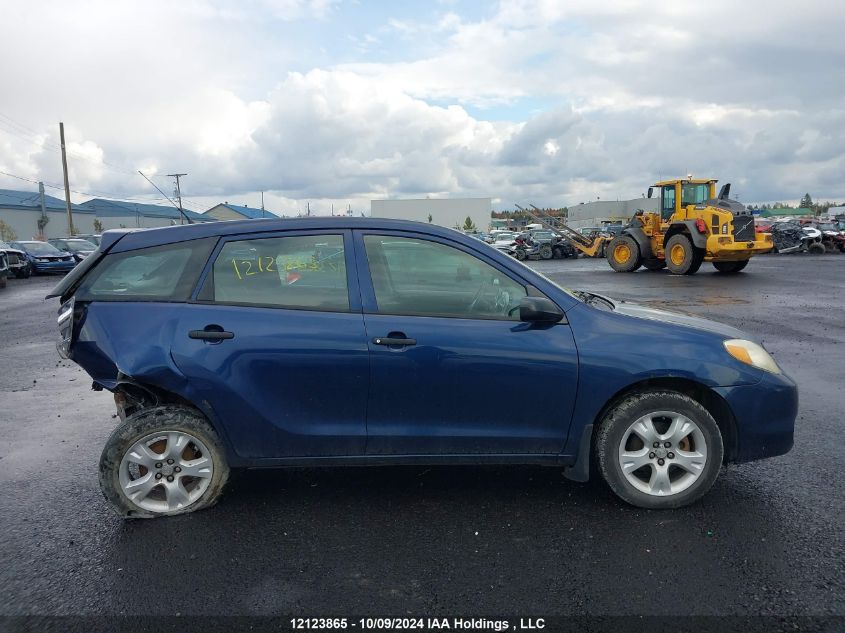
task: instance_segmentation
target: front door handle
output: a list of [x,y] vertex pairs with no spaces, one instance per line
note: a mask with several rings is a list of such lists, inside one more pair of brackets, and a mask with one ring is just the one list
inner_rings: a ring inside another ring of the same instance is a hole
[[234,333],[226,331],[206,330],[191,330],[188,335],[190,339],[198,339],[214,341],[219,341],[234,338]]
[[382,337],[377,337],[373,339],[373,343],[378,345],[393,346],[411,346],[416,345],[416,340],[411,338]]

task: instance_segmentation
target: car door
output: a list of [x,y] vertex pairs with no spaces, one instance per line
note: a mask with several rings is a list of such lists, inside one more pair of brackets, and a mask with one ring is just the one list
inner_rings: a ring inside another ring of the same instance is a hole
[[369,364],[357,280],[346,260],[351,249],[351,234],[347,230],[286,232],[224,238],[213,253],[193,301],[185,306],[174,336],[173,360],[217,414],[234,449],[244,458],[265,458],[364,454],[365,442],[365,411]]
[[367,408],[367,454],[520,454],[560,452],[564,446],[576,392],[578,370],[577,355],[572,333],[565,321],[552,325],[535,325],[519,322],[517,305],[527,293],[540,293],[483,252],[490,247],[480,245],[476,250],[450,240],[407,232],[355,231],[356,250],[371,368],[370,392]]

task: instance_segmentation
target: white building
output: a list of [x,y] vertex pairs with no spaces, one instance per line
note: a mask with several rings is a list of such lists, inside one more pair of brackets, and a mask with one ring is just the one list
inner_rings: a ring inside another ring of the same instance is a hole
[[398,199],[372,200],[370,215],[374,217],[411,220],[433,224],[450,228],[463,227],[468,216],[476,228],[481,231],[488,231],[492,213],[492,198],[469,198],[435,199],[424,199]]
[[597,201],[568,207],[568,216],[567,225],[575,229],[594,227],[600,227],[604,224],[611,223],[618,223],[627,224],[639,209],[656,212],[658,208],[658,198],[637,198],[632,200],[622,201]]

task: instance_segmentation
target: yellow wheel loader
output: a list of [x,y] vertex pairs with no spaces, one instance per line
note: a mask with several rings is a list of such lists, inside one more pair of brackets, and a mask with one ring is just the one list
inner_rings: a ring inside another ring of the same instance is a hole
[[773,247],[771,234],[756,234],[753,215],[738,202],[729,199],[730,184],[723,185],[717,197],[715,191],[716,179],[683,179],[662,181],[649,188],[647,197],[651,198],[655,188],[659,190],[659,212],[638,211],[629,225],[606,245],[605,252],[610,265],[616,272],[632,272],[643,266],[649,270],[659,270],[665,267],[672,273],[690,275],[696,273],[704,261],[711,262],[719,273],[737,273],[745,267],[752,256],[770,251]]

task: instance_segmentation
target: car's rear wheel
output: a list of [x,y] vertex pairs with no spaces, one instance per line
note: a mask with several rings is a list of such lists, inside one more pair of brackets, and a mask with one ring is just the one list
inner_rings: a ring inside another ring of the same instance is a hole
[[540,246],[539,252],[541,259],[546,260],[552,259],[554,253],[552,247],[548,244],[544,244]]
[[634,394],[626,398],[606,414],[596,435],[595,450],[600,472],[612,490],[627,503],[646,509],[662,509],[682,507],[695,502],[708,491],[718,476],[724,451],[721,433],[713,417],[700,403],[681,393],[670,391],[652,391]]
[[100,459],[99,479],[103,494],[121,516],[128,518],[148,518],[186,513],[206,508],[216,503],[228,478],[229,471],[222,445],[213,429],[199,412],[190,408],[177,406],[163,406],[139,411],[129,416],[116,428],[107,441]]

